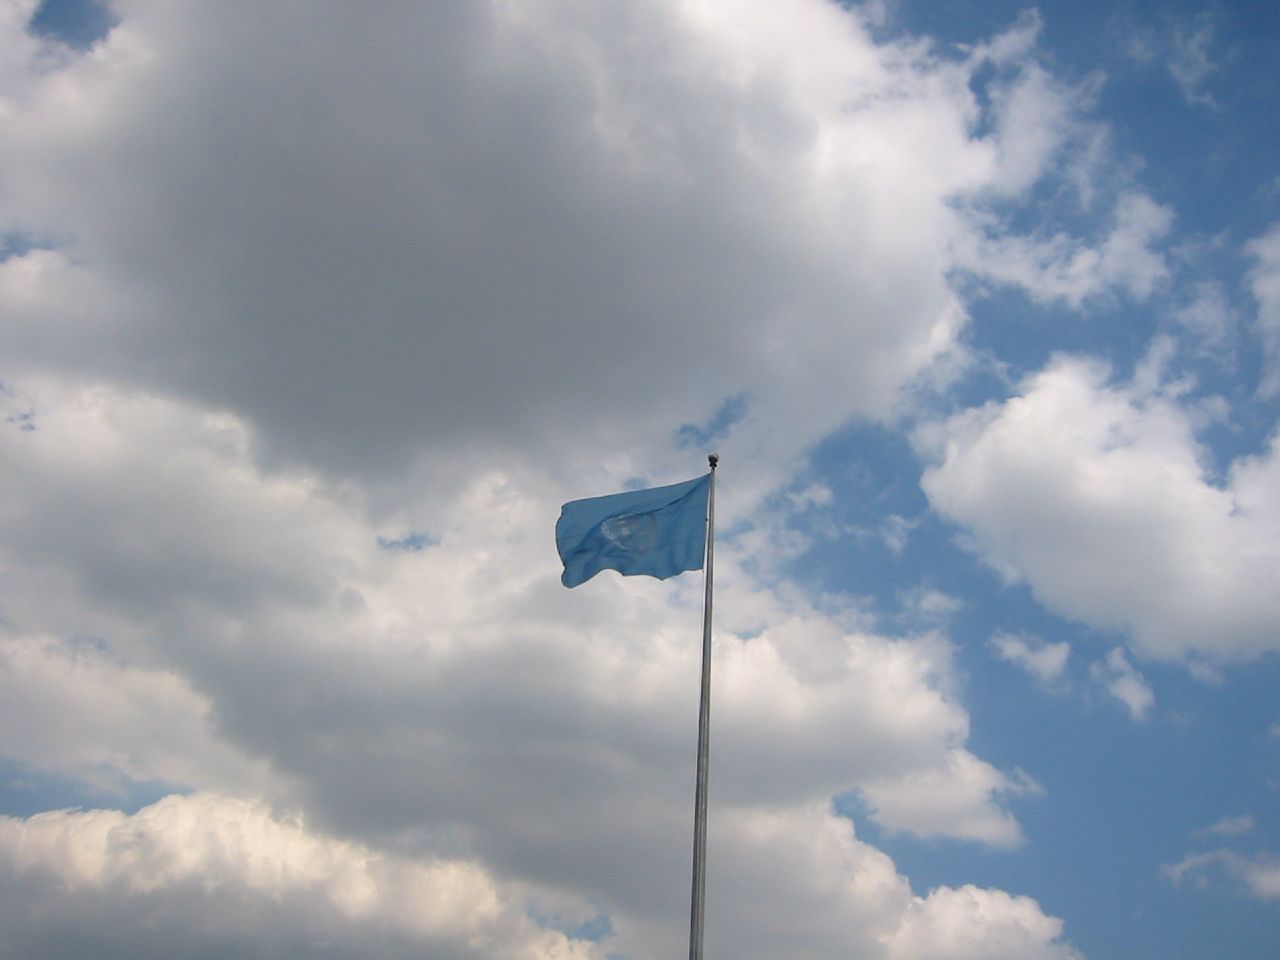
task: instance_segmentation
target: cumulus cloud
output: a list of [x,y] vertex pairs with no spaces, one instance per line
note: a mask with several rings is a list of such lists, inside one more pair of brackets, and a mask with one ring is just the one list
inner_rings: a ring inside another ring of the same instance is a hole
[[1165,256],[1154,247],[1169,232],[1173,221],[1172,211],[1141,192],[1125,191],[1117,201],[1108,231],[1093,239],[1054,232],[1042,236],[1012,235],[1002,231],[988,237],[978,233],[964,238],[964,246],[958,250],[958,262],[973,274],[1023,289],[1037,302],[1062,301],[1077,309],[1089,301],[1119,292],[1135,300],[1145,300],[1170,276]]
[[998,657],[1026,671],[1042,683],[1050,684],[1060,679],[1063,675],[1070,652],[1070,645],[1065,642],[1046,643],[1036,638],[1027,638],[1005,633],[997,633],[988,641]]
[[[1088,116],[1104,80],[1098,73],[1074,85],[1063,82],[1037,60],[1034,41],[1042,26],[1038,13],[1031,11],[1023,13],[1016,25],[991,42],[977,45],[971,52],[969,64],[995,74],[986,84],[990,103],[983,119],[991,124],[991,163],[995,176],[983,188],[956,196],[966,228],[948,237],[954,264],[972,281],[1018,287],[1038,303],[1064,303],[1073,308],[1113,301],[1118,296],[1142,302],[1167,283],[1172,272],[1161,246],[1174,224],[1173,210],[1155,200],[1122,173],[1125,163],[1116,163],[1108,129]],[[1033,229],[1012,229],[1011,222],[1026,210],[1012,201],[1049,181],[1051,174],[1060,201],[1085,215],[1089,228],[1071,232],[1044,218]]]
[[900,591],[897,597],[901,608],[898,618],[902,623],[935,626],[948,623],[964,606],[964,601],[959,598],[940,591],[926,584],[922,584],[912,589]]
[[1147,718],[1155,702],[1154,693],[1145,679],[1127,658],[1121,648],[1113,648],[1104,659],[1091,665],[1091,677],[1109,693],[1124,705],[1134,720],[1141,721]]
[[1280,392],[1280,225],[1249,243],[1246,249],[1255,261],[1248,278],[1252,293],[1258,304],[1255,328],[1262,347],[1265,363],[1259,389],[1264,396],[1273,396]]
[[1207,281],[1196,285],[1188,302],[1175,313],[1175,320],[1187,333],[1198,350],[1210,356],[1226,358],[1230,356],[1229,351],[1236,326],[1236,317],[1220,284]]
[[996,131],[991,141],[996,148],[994,159],[999,173],[990,189],[999,194],[1016,195],[1036,183],[1058,159],[1079,122],[1079,110],[1087,96],[1086,91],[1073,89],[1058,80],[1035,60],[1035,42],[1043,26],[1037,11],[1025,11],[1014,26],[989,43],[979,44],[970,54],[970,65],[987,65],[999,71],[991,89],[991,119]]
[[988,958],[1008,960],[1080,960],[1083,955],[1062,941],[1062,921],[1044,915],[1034,902],[1024,897],[1013,897],[1001,891],[965,886],[958,889],[939,888],[923,899],[916,899],[893,941],[889,956],[895,960],[924,957],[940,960],[978,960]]
[[[623,916],[610,923],[599,943],[543,927],[531,915],[529,890],[497,882],[475,863],[454,858],[402,856],[328,836],[297,817],[280,817],[261,804],[208,793],[167,798],[130,816],[112,811],[56,811],[21,820],[0,817],[0,884],[11,907],[0,920],[6,943],[39,949],[41,956],[73,956],[88,936],[103,956],[154,955],[157,938],[180,945],[184,955],[209,956],[230,948],[252,957],[277,955],[284,950],[323,950],[327,955],[390,958],[414,956],[527,958],[537,960],[603,957],[606,950],[632,956],[663,955]],[[783,810],[728,810],[717,822],[717,838],[726,854],[713,862],[713,908],[758,903],[748,936],[725,924],[716,948],[744,957],[857,954],[889,960],[954,960],[979,956],[1067,960],[1080,955],[1062,940],[1062,921],[1043,914],[1031,899],[971,886],[938,889],[916,897],[885,855],[855,838],[850,823],[818,807]],[[663,948],[679,949],[674,936]]]
[[[340,13],[284,21],[267,9],[248,20],[194,1],[188,5],[134,3],[99,47],[7,101],[17,121],[5,145],[3,219],[41,226],[61,248],[10,259],[1,292],[13,329],[10,377],[35,368],[82,372],[232,407],[257,427],[262,456],[366,476],[418,464],[436,484],[497,455],[554,463],[613,446],[614,423],[626,419],[634,448],[663,449],[675,424],[705,421],[728,397],[747,396],[749,413],[725,438],[725,452],[762,466],[790,458],[853,414],[885,414],[903,383],[951,351],[965,317],[945,280],[952,265],[939,237],[970,247],[954,198],[1028,189],[1060,156],[1056,118],[1083,108],[1025,54],[1026,43],[996,45],[1009,78],[985,108],[999,121],[987,137],[970,135],[982,112],[967,82],[991,57],[949,64],[917,45],[875,46],[856,16],[824,2],[794,4],[783,17],[761,6],[645,4],[607,15],[552,4]],[[1120,200],[1112,233],[1097,246],[1053,240],[970,262],[1028,263],[1050,296],[1081,297],[1117,284],[1141,295],[1163,269],[1144,244],[1167,225],[1167,212],[1138,195]]]
[[1009,775],[1002,773],[965,750],[954,750],[948,754],[945,767],[869,782],[862,791],[878,820],[889,829],[924,834],[938,832],[938,825],[946,824],[951,835],[998,846],[1011,847],[1021,844],[1024,838],[1015,817],[991,804],[992,796],[1015,795],[1041,792],[1042,788],[1024,774]]
[[424,458],[435,482],[498,453],[550,462],[609,447],[615,422],[627,419],[635,447],[660,448],[678,423],[707,418],[726,398],[744,393],[783,430],[756,422],[755,445],[772,433],[776,455],[794,454],[855,412],[885,413],[902,383],[949,348],[961,321],[933,235],[951,220],[945,197],[982,182],[986,147],[967,138],[965,76],[907,48],[878,51],[853,17],[825,3],[801,3],[782,17],[715,4],[648,4],[604,16],[557,5],[334,11],[300,21],[266,9],[245,21],[212,4],[133,5],[100,47],[7,103],[20,121],[6,143],[4,219],[44,225],[62,248],[10,259],[4,301],[16,334],[9,376],[34,367],[76,370],[233,407],[259,427],[263,455],[352,474],[403,468]]
[[211,794],[168,797],[130,817],[115,811],[54,811],[23,820],[0,818],[0,880],[9,906],[2,921],[6,944],[21,945],[44,956],[71,956],[89,940],[102,955],[152,955],[156,933],[187,955],[209,955],[219,949],[257,958],[295,950],[323,950],[331,956],[419,957],[424,948],[441,957],[492,957],[567,960],[592,956],[589,946],[538,926],[476,864],[455,860],[412,860],[313,833],[302,821],[274,819],[263,805]]
[[48,637],[12,637],[0,630],[0,753],[31,769],[57,775],[71,774],[104,791],[120,790],[132,783],[155,781],[173,784],[199,783],[242,789],[262,784],[267,772],[219,740],[211,729],[208,700],[195,692],[182,676],[172,671],[132,668],[93,643],[63,643]]
[[1213,97],[1205,91],[1206,81],[1218,68],[1210,52],[1216,30],[1215,25],[1206,12],[1191,22],[1176,24],[1173,30],[1172,56],[1167,63],[1171,74],[1188,102],[1193,104],[1214,105]]
[[885,545],[895,556],[900,556],[906,547],[912,532],[919,523],[919,519],[909,519],[893,513],[880,524],[879,533]]
[[1204,886],[1210,883],[1215,872],[1219,872],[1243,884],[1246,891],[1255,898],[1265,900],[1280,899],[1280,862],[1274,857],[1265,854],[1249,857],[1224,848],[1201,853],[1190,854],[1178,863],[1163,866],[1160,873],[1173,884],[1179,885],[1190,876],[1199,885]]
[[[433,528],[434,543],[418,551],[387,551],[377,544],[396,528],[371,522],[357,497],[304,475],[263,473],[251,456],[251,431],[235,418],[152,397],[51,384],[27,398],[40,413],[32,431],[13,424],[1,436],[5,460],[21,483],[0,490],[8,615],[45,635],[73,635],[95,625],[103,641],[87,647],[9,636],[4,647],[14,709],[30,710],[7,747],[51,774],[123,782],[157,776],[188,788],[246,784],[358,843],[428,857],[461,850],[498,883],[536,888],[567,913],[600,903],[637,957],[680,936],[688,794],[685,771],[696,698],[698,583],[602,580],[587,592],[560,589],[547,518],[554,516],[555,488],[533,474],[480,476]],[[1025,793],[1025,783],[964,750],[968,717],[952,696],[950,646],[940,636],[893,638],[868,633],[749,580],[731,539],[723,550],[722,631],[715,648],[716,816],[799,809],[852,789],[864,791],[872,816],[889,829],[1010,845],[1021,835],[1007,802]],[[45,703],[75,704],[56,724],[41,723]],[[718,850],[731,861],[740,840],[731,830]],[[124,472],[147,474],[145,492],[132,487]],[[731,631],[762,624],[748,641]],[[39,731],[29,744],[17,743],[23,729]],[[40,550],[40,566],[17,563]]]
[[1149,24],[1123,19],[1112,20],[1112,31],[1119,34],[1126,56],[1143,65],[1156,63],[1166,68],[1188,104],[1214,107],[1216,102],[1206,88],[1209,79],[1219,68],[1213,49],[1218,27],[1209,11],[1204,11],[1193,17],[1164,16],[1159,24]]
[[[945,929],[1029,956],[1069,956],[1059,925],[1028,900],[970,888],[920,897],[825,804],[855,790],[884,828],[1010,846],[1022,835],[1009,803],[1035,786],[971,753],[945,636],[876,633],[853,603],[816,606],[795,583],[760,576],[751,547],[783,534],[743,518],[791,479],[787,468],[850,418],[891,416],[911,383],[954,361],[967,315],[948,281],[984,202],[1014,203],[1066,149],[1042,118],[1072,116],[1081,103],[1034,62],[1034,24],[1024,19],[979,57],[949,61],[917,41],[876,44],[858,13],[833,4],[639,3],[395,4],[307,11],[129,0],[107,38],[82,53],[28,35],[32,1],[0,5],[0,231],[23,237],[0,263],[0,308],[6,327],[0,491],[0,675],[34,736],[0,740],[7,755],[60,775],[103,784],[160,778],[187,792],[131,817],[101,811],[6,822],[10,942],[62,947],[92,925],[133,956],[149,917],[179,953],[301,952],[326,942],[349,954],[397,956],[427,944],[441,956],[586,956],[598,951],[524,917],[607,918],[615,944],[636,959],[668,953],[683,933],[698,584],[600,581],[570,595],[559,587],[550,524],[564,499],[693,473],[692,438],[720,446],[726,523],[715,657],[717,854],[737,910],[710,919],[735,956],[775,956],[784,938],[806,936],[827,954],[949,956]],[[1117,286],[1138,295],[1159,280],[1160,209],[1139,199],[1121,203],[1107,239],[1073,248],[1067,298]],[[1004,79],[986,102],[974,95],[973,74],[997,60]],[[815,905],[816,917],[769,915],[781,895]],[[298,824],[269,815],[265,802],[306,813]],[[251,903],[252,923],[232,924],[230,903]],[[883,916],[850,908],[868,890]],[[824,500],[815,487],[793,509]],[[982,243],[1006,242],[986,223]]]
[[921,479],[935,509],[971,531],[977,548],[996,567],[1026,580],[1039,598],[1060,612],[1101,628],[1127,630],[1141,655],[1167,659],[1241,660],[1275,649],[1280,613],[1276,574],[1280,557],[1280,503],[1275,495],[1280,459],[1274,439],[1264,452],[1235,461],[1221,482],[1213,481],[1195,435],[1196,413],[1163,393],[1112,382],[1108,369],[1091,361],[1061,356],[1022,384],[1016,397],[957,415],[938,428],[919,432],[920,447],[936,459]]
[[1224,817],[1207,828],[1206,832],[1224,836],[1233,836],[1251,832],[1256,826],[1256,820],[1250,813],[1241,815]]

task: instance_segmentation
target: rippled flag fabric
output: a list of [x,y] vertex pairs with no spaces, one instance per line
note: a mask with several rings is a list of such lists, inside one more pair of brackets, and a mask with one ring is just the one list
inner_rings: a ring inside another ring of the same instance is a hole
[[565,568],[561,580],[566,587],[575,587],[608,568],[627,576],[646,575],[662,579],[703,567],[706,537],[706,513],[710,480],[710,474],[681,483],[564,503],[556,528],[557,549]]

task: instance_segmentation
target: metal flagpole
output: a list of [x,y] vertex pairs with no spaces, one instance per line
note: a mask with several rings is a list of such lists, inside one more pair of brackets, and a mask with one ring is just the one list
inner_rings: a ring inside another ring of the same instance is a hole
[[705,586],[700,701],[698,735],[690,936],[690,960],[701,960],[704,922],[707,799],[710,698],[711,639],[714,541],[715,474],[719,459],[717,453],[708,456],[710,471],[707,517],[707,542],[705,564]]

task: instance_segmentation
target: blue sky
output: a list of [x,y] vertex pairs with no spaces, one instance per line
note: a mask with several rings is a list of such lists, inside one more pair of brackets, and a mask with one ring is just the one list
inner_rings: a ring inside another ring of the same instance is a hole
[[692,477],[720,452],[707,957],[854,956],[886,960],[1273,957],[1280,948],[1280,324],[1279,13],[1265,4],[917,2],[543,2],[238,11],[205,0],[0,3],[0,464],[0,943],[26,956],[237,955],[645,960],[684,949],[702,579],[598,578],[564,591],[551,533],[562,501]]

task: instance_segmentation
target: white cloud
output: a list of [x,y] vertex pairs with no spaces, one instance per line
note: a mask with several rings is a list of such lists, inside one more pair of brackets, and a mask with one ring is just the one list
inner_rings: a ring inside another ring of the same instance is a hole
[[[0,263],[7,402],[23,420],[0,424],[0,558],[5,680],[28,710],[25,743],[11,730],[3,749],[46,772],[101,783],[159,777],[191,790],[232,790],[306,812],[305,829],[207,791],[127,816],[98,812],[5,823],[6,837],[43,837],[41,852],[4,891],[8,904],[42,903],[45,928],[30,911],[4,911],[15,942],[50,946],[91,926],[129,940],[153,920],[176,945],[231,939],[298,954],[330,941],[351,956],[397,956],[400,935],[459,956],[572,956],[584,950],[521,919],[518,893],[579,918],[603,909],[630,957],[659,956],[683,931],[699,584],[599,581],[570,595],[559,587],[550,527],[561,501],[702,468],[673,438],[743,396],[743,413],[718,437],[726,528],[792,479],[787,468],[853,416],[888,417],[914,379],[954,361],[966,316],[947,279],[972,227],[956,198],[1015,197],[1068,150],[1045,122],[1081,105],[1034,63],[1027,20],[990,45],[1008,75],[987,137],[970,82],[983,63],[946,61],[918,42],[875,45],[857,14],[818,0],[786,5],[716,3],[427,5],[240,10],[192,0],[129,0],[110,36],[84,55],[53,57],[19,29],[32,4],[2,7],[0,226],[44,241]],[[823,910],[808,936],[829,953],[931,957],[933,929],[1064,957],[1058,922],[998,890],[965,894],[984,909],[962,917],[938,891],[918,901],[887,860],[825,811],[831,795],[860,790],[885,828],[1010,846],[1021,834],[1006,801],[1034,787],[973,754],[945,639],[876,635],[856,609],[816,610],[797,583],[752,578],[751,537],[775,546],[782,534],[764,526],[724,540],[716,645],[715,793],[726,863],[738,902],[719,930],[740,957],[804,933],[802,918],[769,914],[780,892]],[[1111,236],[1072,273],[1070,290],[1144,289],[1160,278],[1146,250],[1162,215],[1139,200],[1121,205]],[[398,886],[451,907],[415,926]],[[895,915],[851,911],[851,892],[871,890]],[[785,891],[751,852],[790,857]],[[78,882],[77,848],[102,878],[57,894],[57,882]],[[408,530],[424,534],[422,551],[379,549]],[[228,904],[253,905],[243,931]]]
[[[984,118],[993,130],[984,141],[992,148],[990,183],[958,197],[966,228],[948,238],[956,267],[980,281],[1019,287],[1038,303],[1063,302],[1075,309],[1123,296],[1141,302],[1166,283],[1172,274],[1165,254],[1158,249],[1173,226],[1173,212],[1132,183],[1127,162],[1116,159],[1109,129],[1088,117],[1105,80],[1099,72],[1072,86],[1060,80],[1036,60],[1034,41],[1042,25],[1038,12],[1024,12],[1015,26],[993,42],[974,47],[969,63],[995,73],[986,85],[990,102]],[[1011,229],[1010,223],[1024,208],[1008,203],[1045,183],[1052,182],[1061,202],[1074,202],[1082,226],[1069,233],[1047,218],[1031,229]]]
[[[476,864],[457,858],[401,856],[328,836],[300,818],[275,816],[261,804],[213,794],[171,796],[130,816],[112,811],[56,811],[21,820],[0,817],[0,888],[12,908],[0,916],[0,928],[8,944],[39,949],[42,956],[73,956],[86,937],[110,954],[131,955],[164,941],[186,956],[229,950],[252,957],[321,950],[327,955],[393,958],[413,956],[521,958],[525,960],[583,960],[616,952],[645,959],[680,949],[684,930],[673,927],[659,942],[620,915],[599,944],[572,939],[529,920],[530,904],[556,902],[555,894],[497,882]],[[723,855],[713,860],[708,909],[716,950],[744,957],[859,955],[887,960],[948,960],[979,956],[1065,960],[1080,956],[1062,941],[1062,921],[1043,914],[1032,899],[973,887],[939,888],[917,898],[884,854],[855,838],[850,823],[819,807],[727,811],[714,822],[713,841]],[[757,904],[748,918],[733,905]]]
[[8,54],[0,62],[0,92],[11,98],[23,96],[38,82],[41,74],[66,62],[67,57],[57,48],[28,33],[27,27],[39,4],[39,0],[6,0],[0,7],[0,47]]
[[[20,717],[4,749],[49,773],[104,783],[161,777],[187,788],[248,787],[359,845],[426,858],[462,854],[501,887],[530,888],[580,911],[597,902],[639,957],[680,936],[688,809],[687,755],[696,708],[698,582],[603,579],[571,594],[559,587],[549,525],[558,493],[536,474],[492,473],[432,514],[436,544],[415,552],[385,551],[358,495],[305,475],[264,472],[252,462],[252,432],[236,418],[149,396],[47,382],[21,399],[39,412],[33,430],[0,430],[0,452],[15,482],[0,489],[0,561],[8,571],[5,614],[30,632],[6,638],[4,674]],[[936,635],[895,639],[848,628],[837,614],[820,614],[782,585],[774,591],[748,578],[732,538],[724,543],[715,664],[715,819],[755,818],[767,811],[796,811],[858,789],[885,828],[1008,846],[1021,837],[1006,801],[1028,792],[1025,777],[1003,773],[963,748],[969,720],[954,696],[950,646]],[[748,836],[728,831],[717,855],[730,862],[749,855]],[[86,649],[53,638],[81,634],[92,626],[102,641]],[[735,928],[744,945],[767,931],[749,920]],[[869,934],[857,926],[846,930],[852,944]]]
[[[725,917],[741,903],[762,905],[751,940],[729,933],[737,919],[722,926],[714,948],[728,955],[766,958],[787,955],[833,956],[846,954],[885,957],[883,943],[913,901],[911,890],[886,855],[855,838],[851,823],[820,807],[795,810],[726,810],[718,827],[713,827],[713,849],[725,851],[710,867],[708,911]],[[673,942],[670,953],[680,953],[681,942]],[[717,842],[716,831],[732,843]]]
[[1065,642],[1047,643],[1036,638],[1027,638],[1004,633],[997,633],[991,637],[989,643],[1000,658],[1026,671],[1042,683],[1051,684],[1059,680],[1063,675],[1070,652],[1070,645]]
[[1097,363],[1060,357],[1023,383],[1017,397],[960,414],[937,428],[920,432],[918,441],[935,460],[921,481],[935,509],[971,530],[976,546],[997,568],[1026,579],[1037,596],[1058,611],[1105,629],[1126,629],[1141,655],[1169,659],[1242,660],[1275,648],[1280,632],[1280,497],[1280,454],[1274,441],[1262,454],[1236,460],[1221,486],[1209,481],[1194,433],[1197,415],[1172,398],[1108,382],[1108,371]]
[[993,93],[993,104],[997,127],[995,141],[998,146],[997,162],[999,173],[992,189],[1001,194],[1017,195],[1034,185],[1057,157],[1071,134],[1079,104],[1076,92],[1061,85],[1044,69],[1032,64],[1026,66],[1009,82],[997,85]]
[[897,596],[901,609],[899,620],[908,624],[935,626],[945,624],[964,608],[964,601],[957,597],[944,593],[926,584],[922,584],[912,589],[900,591]]
[[1269,858],[1261,861],[1254,861],[1243,868],[1243,875],[1251,893],[1261,899],[1280,899],[1280,863],[1274,858]]
[[71,773],[103,790],[119,790],[131,782],[158,781],[174,784],[203,784],[238,789],[260,785],[267,780],[266,772],[217,739],[209,723],[209,701],[192,690],[181,676],[170,671],[130,668],[94,644],[60,643],[50,638],[7,637],[0,630],[0,754],[33,769],[55,774]]
[[1161,870],[1162,875],[1177,886],[1190,875],[1201,886],[1208,885],[1214,867],[1232,878],[1242,883],[1249,894],[1257,899],[1268,900],[1280,899],[1280,860],[1268,855],[1248,857],[1227,849],[1217,850],[1189,855],[1177,863],[1163,866]]
[[1120,198],[1110,231],[1095,243],[1009,238],[984,226],[977,249],[955,198],[1020,194],[1062,159],[1061,130],[1088,105],[1088,97],[1057,85],[1030,53],[1035,24],[1023,21],[990,47],[1008,79],[991,98],[992,132],[973,136],[981,112],[968,83],[987,58],[947,63],[916,43],[876,47],[855,15],[816,0],[790,5],[785,17],[763,5],[649,3],[604,15],[579,6],[524,3],[462,13],[433,8],[288,17],[265,8],[251,20],[195,1],[131,4],[107,40],[6,104],[16,119],[3,150],[0,222],[41,225],[66,251],[10,259],[0,295],[11,325],[10,377],[34,370],[75,371],[231,408],[253,422],[262,458],[369,477],[421,467],[423,483],[454,483],[499,457],[565,465],[569,476],[617,446],[616,423],[626,422],[632,448],[652,453],[610,470],[667,469],[674,426],[707,418],[728,397],[748,395],[753,411],[721,443],[725,457],[777,481],[775,469],[855,414],[888,414],[905,382],[951,354],[965,317],[946,281],[954,249],[969,267],[1003,262],[1047,296],[1078,300],[1116,286],[1140,297],[1162,278],[1162,260],[1146,248],[1167,227],[1168,213],[1137,193]]
[[[962,960],[969,957],[1015,960],[1079,960],[1080,955],[1064,941],[1062,921],[1044,914],[1035,900],[990,889],[937,887],[925,896],[913,896],[884,855],[856,839],[848,823],[819,810],[730,813],[724,831],[744,838],[721,868],[726,901],[764,903],[765,930],[758,941],[732,945],[732,955],[755,957],[852,955],[897,960]],[[849,927],[864,931],[859,942],[849,940]],[[754,865],[762,861],[771,864],[767,874]]]
[[1256,330],[1261,343],[1265,363],[1259,389],[1264,396],[1273,396],[1280,392],[1280,226],[1276,226],[1247,245],[1246,250],[1256,261],[1248,277],[1251,291],[1258,303]]
[[1251,814],[1224,817],[1206,829],[1206,832],[1224,836],[1235,836],[1250,832],[1256,827],[1256,820]]
[[1036,51],[1036,46],[1043,29],[1043,19],[1038,10],[1028,9],[1019,13],[1015,22],[1000,34],[986,41],[968,47],[970,58],[976,62],[1003,67],[1023,65]]
[[[1075,308],[1118,291],[1138,301],[1148,298],[1170,275],[1165,256],[1153,247],[1168,234],[1173,222],[1172,211],[1141,192],[1127,191],[1119,196],[1106,231],[1092,240],[1057,232],[1042,236],[1011,235],[1002,231],[986,237],[980,232],[963,238],[956,254],[961,265],[977,276],[1020,287],[1038,302],[1062,301]],[[995,221],[979,215],[978,222],[994,229]]]
[[355,955],[351,932],[360,931],[359,947],[374,956],[419,956],[424,948],[441,957],[495,957],[564,960],[592,956],[588,946],[537,926],[522,915],[521,905],[474,864],[459,860],[403,858],[314,833],[301,820],[273,818],[262,805],[206,793],[188,797],[170,796],[130,817],[115,811],[54,811],[23,820],[0,818],[1,883],[10,906],[1,922],[7,943],[37,947],[44,956],[68,955],[89,937],[98,950],[121,955],[154,948],[155,934],[176,945],[176,952],[208,950],[217,944],[240,955],[259,956],[336,946],[339,956]]
[[1091,665],[1091,676],[1111,695],[1121,702],[1134,720],[1141,721],[1147,718],[1155,702],[1154,694],[1149,685],[1128,659],[1121,648],[1113,648],[1106,658]]
[[1207,281],[1196,285],[1191,298],[1187,304],[1176,312],[1175,319],[1186,330],[1200,350],[1211,355],[1227,354],[1236,325],[1236,319],[1222,286],[1215,282]]
[[436,484],[500,455],[554,463],[616,446],[615,423],[626,420],[634,448],[662,449],[679,423],[708,416],[727,397],[745,393],[771,417],[725,439],[726,462],[789,458],[855,413],[887,413],[901,384],[949,350],[960,323],[935,233],[951,224],[948,196],[984,183],[986,146],[968,139],[966,73],[910,48],[877,50],[852,16],[826,3],[803,2],[780,18],[761,6],[646,4],[606,16],[549,3],[457,12],[433,8],[288,17],[264,8],[249,22],[211,4],[133,4],[108,40],[8,106],[16,118],[5,144],[0,221],[44,224],[68,252],[11,259],[0,293],[15,334],[10,376],[31,368],[79,371],[232,407],[255,423],[263,457],[373,475],[420,461]]
[[1172,56],[1168,63],[1170,72],[1188,103],[1214,106],[1214,99],[1204,89],[1207,79],[1218,68],[1210,53],[1210,48],[1214,42],[1215,26],[1207,14],[1202,14],[1192,23],[1177,24],[1173,30]]
[[1215,101],[1206,89],[1208,79],[1220,68],[1212,53],[1218,27],[1209,11],[1204,11],[1193,17],[1162,16],[1159,24],[1146,24],[1123,18],[1112,19],[1111,30],[1119,32],[1126,56],[1143,65],[1157,64],[1166,68],[1188,105],[1216,106]]
[[1025,897],[1012,897],[1001,891],[966,886],[956,889],[940,888],[931,892],[927,898],[916,900],[892,942],[889,954],[890,960],[914,960],[927,957],[931,960],[1080,960],[1081,954],[1062,940],[1062,922],[1043,914],[1035,902]]
[[896,514],[891,514],[881,524],[879,530],[880,535],[886,546],[895,556],[900,556],[905,549],[911,533],[919,523],[919,519],[911,520]]
[[811,484],[803,489],[789,495],[788,498],[794,510],[799,511],[814,507],[823,507],[831,505],[834,499],[834,494],[830,488],[821,484]]
[[955,750],[948,754],[946,767],[865,783],[862,791],[877,820],[889,829],[924,834],[937,832],[938,825],[946,824],[948,833],[954,836],[1000,846],[1012,847],[1021,844],[1024,838],[1017,822],[1010,814],[992,806],[991,797],[1041,792],[1039,785],[1025,777],[1009,777],[965,750]]

